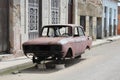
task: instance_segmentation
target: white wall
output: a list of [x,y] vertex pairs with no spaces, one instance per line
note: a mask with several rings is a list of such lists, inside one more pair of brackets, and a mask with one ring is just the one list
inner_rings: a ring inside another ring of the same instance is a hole
[[21,8],[20,10],[21,14],[21,35],[22,41],[21,39],[22,42],[20,43],[22,43],[28,40],[28,0],[20,0],[20,4]]
[[68,0],[60,0],[60,23],[63,24],[68,23]]
[[42,0],[42,25],[51,24],[51,16],[50,12],[51,10],[50,11],[51,7],[50,8],[51,4],[50,6],[51,0]]
[[[102,38],[104,34],[103,30],[104,32],[104,16],[105,18],[104,9],[106,5],[107,9],[107,24],[106,28],[107,26],[108,36],[109,34],[109,24],[113,25],[112,26],[112,35],[113,33],[113,28],[114,28],[113,24],[114,14],[114,10],[116,10],[116,17],[115,15],[116,22],[116,26],[117,24],[118,20],[117,22],[118,18],[117,20],[118,13],[117,15],[118,11],[117,12],[118,8],[117,5],[118,7],[117,0],[102,0],[103,2],[102,1],[103,5],[103,13],[102,26]],[[109,13],[111,7],[112,9],[112,16],[111,19],[112,17],[112,21],[113,22],[109,23]]]

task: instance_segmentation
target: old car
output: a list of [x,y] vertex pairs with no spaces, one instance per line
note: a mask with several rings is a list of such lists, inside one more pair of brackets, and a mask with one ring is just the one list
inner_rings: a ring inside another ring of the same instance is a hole
[[85,49],[90,49],[91,47],[92,42],[92,38],[88,36],[85,36],[85,34],[83,28],[81,26],[73,24],[67,24],[63,25],[59,24],[54,24],[50,25],[46,25],[42,27],[42,29],[40,33],[40,37],[36,39],[30,40],[24,43],[23,44],[23,49],[24,53],[26,56],[30,54],[32,54],[33,58],[32,56],[33,63],[39,63],[44,60],[50,59],[51,60],[61,60],[67,58],[72,58],[81,57],[81,54],[85,52]]

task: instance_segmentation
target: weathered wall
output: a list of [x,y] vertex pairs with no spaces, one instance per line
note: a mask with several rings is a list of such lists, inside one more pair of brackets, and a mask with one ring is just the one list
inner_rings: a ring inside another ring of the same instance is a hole
[[78,15],[86,15],[91,16],[102,17],[102,5],[100,1],[101,0],[86,0],[84,3],[83,0],[78,0]]
[[[95,41],[97,34],[97,17],[101,17],[100,18],[102,17],[102,13],[103,9],[101,0],[84,0],[86,1],[82,0],[78,0],[78,22],[80,25],[80,16],[85,16],[85,23],[86,21],[85,25],[86,31],[85,30],[86,35],[88,35],[92,36],[92,37]],[[91,25],[93,26],[90,26],[90,21],[91,23],[90,18],[91,16],[92,18],[92,22]]]
[[20,20],[21,22],[20,8],[20,0],[11,0],[10,5],[10,15],[9,13],[10,19],[10,49],[12,53],[19,53],[20,48],[21,49],[20,45],[21,47],[21,24]]

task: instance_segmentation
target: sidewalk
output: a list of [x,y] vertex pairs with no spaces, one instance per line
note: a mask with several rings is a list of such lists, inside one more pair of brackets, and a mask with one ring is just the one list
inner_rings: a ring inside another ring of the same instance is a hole
[[[34,65],[30,59],[29,59],[25,56],[22,57],[14,58],[8,60],[2,61],[0,61],[0,75],[6,73],[17,70],[19,70],[27,68],[29,66],[34,66]],[[116,37],[112,37],[104,39],[99,39],[95,41],[93,41],[92,46],[93,47],[99,46],[100,45],[112,42],[112,41],[116,41],[116,40],[120,39],[120,36],[114,36]]]
[[119,38],[120,40],[120,36],[113,36],[115,37],[111,37],[103,39],[98,39],[95,41],[93,41],[92,46],[93,47],[94,47],[104,44],[114,41],[118,40]]

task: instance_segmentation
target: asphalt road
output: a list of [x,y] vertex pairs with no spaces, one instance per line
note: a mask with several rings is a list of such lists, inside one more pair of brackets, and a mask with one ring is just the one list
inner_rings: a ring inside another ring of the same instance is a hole
[[53,69],[42,69],[44,70],[37,69],[34,67],[21,71],[21,73],[15,74],[11,74],[3,76],[0,76],[0,80],[120,80],[120,40],[107,44],[92,48],[90,51],[88,50],[83,54],[81,59],[70,60],[66,60],[66,68],[61,70]]

